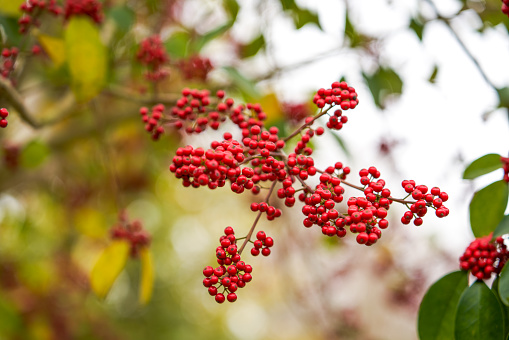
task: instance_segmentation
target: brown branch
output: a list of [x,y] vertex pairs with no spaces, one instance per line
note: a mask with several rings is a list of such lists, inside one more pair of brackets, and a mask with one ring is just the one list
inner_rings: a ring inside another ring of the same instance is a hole
[[11,85],[10,81],[0,76],[0,95],[3,95],[6,99],[18,113],[21,119],[35,129],[41,128],[42,124],[34,119],[28,109],[25,105],[23,99],[16,89]]
[[[249,241],[253,233],[260,218],[263,213],[264,212],[260,211],[259,212],[256,217],[241,247],[238,252],[240,256],[242,252]],[[268,203],[270,197],[278,181],[274,181],[271,186],[267,195],[263,202]]]

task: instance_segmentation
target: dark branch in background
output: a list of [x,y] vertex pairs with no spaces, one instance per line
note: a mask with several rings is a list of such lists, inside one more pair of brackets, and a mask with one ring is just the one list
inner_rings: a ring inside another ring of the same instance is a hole
[[18,113],[22,120],[31,126],[36,129],[42,127],[41,123],[36,121],[32,116],[25,105],[23,100],[21,96],[17,91],[10,83],[10,81],[0,76],[0,93],[12,106]]
[[485,72],[478,61],[473,55],[463,42],[457,33],[454,29],[451,24],[451,19],[444,17],[440,15],[437,8],[432,0],[425,0],[433,9],[435,13],[438,20],[444,23],[465,53],[474,64],[483,78],[489,86],[493,88],[497,93],[499,100],[501,100],[497,87],[490,81]]

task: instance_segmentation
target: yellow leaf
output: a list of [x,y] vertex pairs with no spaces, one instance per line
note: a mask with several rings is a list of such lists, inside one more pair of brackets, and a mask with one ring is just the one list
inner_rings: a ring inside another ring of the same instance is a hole
[[65,62],[66,57],[64,40],[47,35],[43,34],[37,34],[37,38],[42,47],[57,67],[61,65]]
[[90,280],[91,288],[99,298],[104,298],[107,294],[116,279],[125,266],[129,255],[130,245],[126,240],[114,240],[103,252],[91,272]]
[[85,102],[96,96],[102,89],[105,83],[107,68],[107,51],[100,38],[98,27],[87,17],[80,16],[71,18],[65,29],[64,37],[67,62],[71,76],[72,81],[71,86],[78,102]]
[[270,126],[282,119],[282,112],[277,96],[273,93],[269,93],[263,97],[258,101],[261,106],[263,110],[267,115],[267,120],[266,122],[267,126]]
[[85,207],[78,209],[74,215],[74,224],[76,228],[81,234],[94,238],[101,238],[105,236],[107,232],[106,223],[104,215],[99,211],[90,207]]
[[139,300],[141,304],[146,304],[150,300],[153,290],[154,272],[152,255],[150,251],[147,247],[143,247],[140,249],[141,269],[141,280],[140,287]]
[[25,0],[0,0],[0,12],[6,15],[11,16],[18,17],[23,13],[21,12],[20,7]]

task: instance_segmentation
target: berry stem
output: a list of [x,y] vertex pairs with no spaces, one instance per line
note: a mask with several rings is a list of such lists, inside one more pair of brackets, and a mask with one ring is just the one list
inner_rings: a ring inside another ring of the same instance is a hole
[[[247,235],[246,236],[244,241],[238,252],[240,256],[242,252],[249,241],[263,212],[259,211]],[[268,193],[263,202],[268,203],[270,197],[278,181],[274,181],[271,186]]]
[[292,138],[298,134],[307,127],[311,126],[314,122],[316,120],[327,113],[333,106],[329,106],[327,109],[321,112],[317,115],[310,121],[309,122],[304,124],[288,136],[282,140],[285,142],[285,143]]

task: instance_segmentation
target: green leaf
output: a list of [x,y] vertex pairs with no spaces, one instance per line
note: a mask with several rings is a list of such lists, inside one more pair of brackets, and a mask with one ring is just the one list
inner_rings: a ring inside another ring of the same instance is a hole
[[494,232],[493,236],[495,237],[500,236],[507,234],[509,234],[509,215],[505,215],[498,225]]
[[368,75],[363,72],[363,76],[372,94],[375,104],[382,109],[385,108],[385,101],[388,95],[393,94],[401,94],[402,92],[403,82],[399,76],[392,68],[380,67],[374,74]]
[[[15,334],[19,335],[20,330],[24,327],[23,321],[21,317],[21,313],[16,309],[15,304],[11,303],[8,299],[6,299],[0,294],[0,333],[4,336],[9,336],[8,339],[15,339]],[[6,290],[4,291],[10,292]]]
[[431,83],[435,83],[437,75],[438,75],[438,70],[439,70],[437,65],[435,65],[433,71],[428,80]]
[[127,6],[116,6],[111,8],[108,12],[108,16],[114,21],[118,29],[124,32],[126,32],[131,28],[135,21],[136,16],[133,10]]
[[228,66],[223,68],[227,73],[233,83],[245,97],[249,100],[255,100],[262,97],[257,88],[255,83],[244,76],[235,68]]
[[504,213],[507,206],[509,190],[508,189],[508,185],[505,181],[501,180],[493,183],[475,193],[469,207],[471,228],[476,238],[488,235],[494,231],[504,216]]
[[125,267],[130,251],[130,244],[124,240],[114,240],[103,252],[93,268],[90,277],[91,288],[99,298],[105,298],[111,287],[120,273]]
[[67,57],[67,62],[72,80],[71,84],[73,92],[78,102],[85,102],[96,96],[102,89],[105,83],[107,68],[107,52],[105,47],[101,41],[98,28],[88,17],[71,17],[65,29],[64,37]]
[[236,19],[239,11],[239,6],[236,0],[223,0],[223,6],[225,10],[229,16],[233,23]]
[[498,291],[500,298],[504,305],[509,306],[509,267],[508,265],[504,265],[504,267],[501,272],[500,275],[500,279],[498,289]]
[[257,54],[265,45],[265,39],[262,33],[259,36],[249,43],[240,47],[240,54],[241,58],[246,58],[251,57]]
[[461,295],[468,286],[468,273],[463,271],[456,271],[443,277],[432,285],[424,296],[420,306],[418,318],[418,332],[420,340],[447,340],[454,339],[454,322],[456,315],[457,306]]
[[21,153],[21,165],[26,168],[35,168],[43,163],[45,159],[49,156],[51,152],[47,145],[42,142],[38,140],[33,140],[27,144],[23,149]]
[[153,290],[154,272],[152,255],[150,251],[147,247],[141,247],[139,252],[140,256],[141,266],[141,282],[140,287],[139,300],[141,304],[147,304],[150,300]]
[[497,89],[497,93],[499,98],[499,107],[505,107],[509,108],[509,87],[503,87],[505,88]]
[[499,286],[500,276],[498,276],[494,281],[492,285],[491,290],[493,292],[497,299],[501,307],[503,313],[504,327],[504,339],[509,333],[509,307],[503,304],[499,294]]
[[345,22],[344,36],[348,38],[349,42],[349,46],[353,48],[358,46],[361,45],[363,39],[362,39],[360,34],[356,31],[350,20],[348,11],[346,11]]
[[423,35],[424,25],[420,22],[418,21],[414,18],[412,18],[410,23],[409,28],[413,30],[420,40],[422,41],[423,37]]
[[197,39],[192,45],[193,53],[199,53],[202,48],[209,42],[217,38],[223,34],[227,31],[233,26],[234,22],[235,21],[231,21],[214,29],[206,33],[198,38]]
[[477,159],[470,164],[465,170],[463,175],[463,179],[473,179],[483,175],[491,172],[497,169],[502,168],[503,165],[501,161],[501,156],[497,154],[487,154]]
[[26,36],[19,34],[19,26],[16,18],[9,17],[5,17],[0,15],[0,44],[5,42],[7,46],[18,46],[21,44],[21,40]]
[[180,31],[175,33],[169,38],[164,42],[165,49],[170,56],[177,58],[186,58],[189,54],[189,43],[191,39],[189,32],[185,31]]
[[318,15],[306,9],[302,9],[298,8],[293,11],[293,16],[294,22],[296,29],[301,29],[304,25],[309,24],[314,24],[320,29],[322,29],[320,24]]
[[280,2],[282,6],[284,11],[293,10],[298,8],[295,2],[295,0],[280,0]]
[[468,288],[461,296],[456,314],[455,323],[455,340],[498,340],[503,339],[504,335],[503,316],[503,311],[495,295],[486,285],[483,281],[476,281],[473,285]]

